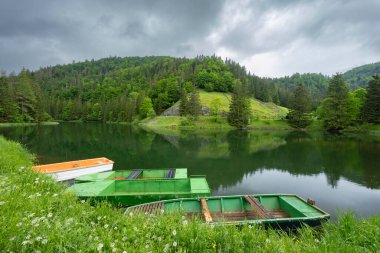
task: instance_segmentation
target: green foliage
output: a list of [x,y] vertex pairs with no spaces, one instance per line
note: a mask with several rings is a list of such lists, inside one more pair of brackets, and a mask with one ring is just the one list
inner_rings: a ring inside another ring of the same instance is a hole
[[377,76],[373,76],[373,79],[369,81],[366,97],[363,109],[363,117],[366,122],[373,123],[380,123],[380,75],[375,75]]
[[301,83],[296,89],[291,100],[291,105],[289,114],[288,115],[287,114],[290,125],[296,128],[304,128],[308,126],[311,122],[311,118],[309,113],[311,109],[311,101],[309,92],[306,89]]
[[228,114],[228,123],[232,126],[239,127],[237,128],[242,128],[248,125],[250,120],[251,114],[251,109],[245,86],[239,82],[238,82],[235,87],[235,88],[234,92],[232,96],[232,100],[230,106],[230,110]]
[[153,108],[152,100],[148,97],[146,97],[141,105],[140,110],[140,118],[143,119],[147,117],[151,117],[150,118],[155,116],[155,112]]
[[220,98],[216,97],[213,99],[212,100],[210,104],[210,112],[212,116],[216,116],[220,115],[222,106],[222,102]]
[[330,81],[330,82],[326,99],[323,100],[322,106],[320,114],[324,123],[325,129],[330,131],[341,130],[345,128],[351,124],[352,118],[349,111],[350,109],[350,102],[348,89],[345,83],[341,74],[335,74]]
[[358,122],[362,120],[362,109],[365,101],[366,95],[366,90],[362,88],[360,88],[351,93],[350,91],[349,96],[349,107],[350,121],[353,122]]

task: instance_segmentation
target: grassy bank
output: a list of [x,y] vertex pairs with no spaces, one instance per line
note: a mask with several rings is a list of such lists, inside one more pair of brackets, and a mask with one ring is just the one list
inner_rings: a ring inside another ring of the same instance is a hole
[[[142,121],[140,124],[149,128],[160,128],[183,129],[192,129],[199,130],[203,129],[230,130],[234,129],[234,127],[230,126],[227,121],[226,117],[222,117],[217,120],[211,116],[201,116],[196,120],[188,123],[185,117],[175,116],[158,116],[154,118]],[[283,120],[254,120],[248,125],[248,129],[261,130],[292,130],[293,128],[288,125],[287,121]]]
[[39,123],[0,123],[0,127],[12,127],[23,126],[27,126],[44,125],[57,125],[60,123],[58,122],[43,122]]
[[170,217],[165,214],[155,217],[130,215],[124,216],[122,210],[112,208],[104,203],[94,207],[85,202],[79,202],[71,193],[65,192],[65,187],[46,176],[32,172],[30,168],[33,162],[33,156],[17,143],[7,141],[0,136],[0,227],[0,249],[4,252],[144,252],[337,252],[374,252],[380,250],[380,218],[375,216],[367,220],[363,219],[357,219],[354,215],[348,214],[341,215],[336,224],[326,223],[319,233],[309,228],[303,228],[297,235],[284,233],[272,230],[266,231],[259,227],[214,227],[202,224],[197,221],[187,221],[179,214]]

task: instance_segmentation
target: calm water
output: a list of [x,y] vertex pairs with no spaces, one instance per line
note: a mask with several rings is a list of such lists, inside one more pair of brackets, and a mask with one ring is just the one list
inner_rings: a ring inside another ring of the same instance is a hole
[[317,205],[334,216],[338,210],[350,209],[361,215],[380,214],[380,136],[339,136],[320,133],[288,132],[283,133],[271,132],[252,132],[236,131],[217,133],[205,133],[183,132],[179,135],[159,134],[139,128],[119,125],[105,125],[94,123],[63,123],[57,126],[24,127],[12,128],[0,128],[0,133],[7,138],[19,141],[37,155],[40,163],[49,163],[105,156],[115,161],[115,169],[158,168],[188,168],[189,174],[206,175],[214,195],[257,193],[291,193],[316,200]]

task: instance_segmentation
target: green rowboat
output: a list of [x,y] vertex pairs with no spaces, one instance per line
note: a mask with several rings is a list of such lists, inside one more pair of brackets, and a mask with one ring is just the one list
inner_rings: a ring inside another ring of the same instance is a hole
[[156,202],[130,207],[126,209],[126,214],[133,213],[158,213],[163,212],[184,211],[189,217],[196,216],[205,222],[215,224],[232,224],[236,225],[251,224],[262,224],[273,227],[297,227],[304,223],[314,227],[329,219],[330,215],[317,207],[311,203],[313,201],[306,201],[296,195],[282,194],[258,194],[256,195],[220,196],[200,198],[196,198],[176,199]]
[[140,180],[108,180],[93,182],[74,184],[66,190],[72,191],[81,199],[90,199],[93,201],[99,201],[106,200],[116,205],[127,206],[140,204],[167,199],[184,198],[205,197],[210,196],[210,190],[205,177],[201,176],[196,177],[173,179],[162,179]]
[[75,178],[75,183],[90,182],[94,182],[106,180],[123,180],[134,179],[141,180],[164,179],[172,179],[187,178],[187,168],[178,168],[176,169],[160,169],[138,170],[125,170],[104,172],[85,175]]

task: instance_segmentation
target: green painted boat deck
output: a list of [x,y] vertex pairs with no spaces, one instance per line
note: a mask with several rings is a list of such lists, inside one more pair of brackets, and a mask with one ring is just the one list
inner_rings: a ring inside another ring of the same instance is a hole
[[[130,176],[135,170],[120,170],[118,171],[113,171],[97,173],[86,175],[81,176],[76,178],[75,181],[76,183],[83,182],[94,182],[106,180],[127,180],[128,176]],[[142,173],[135,179],[137,180],[160,179],[166,178],[167,172],[171,169],[150,169],[148,170],[142,170]],[[188,177],[186,168],[178,168],[174,169],[175,173],[173,178],[176,179],[186,178]]]
[[68,188],[69,191],[73,191],[78,197],[84,199],[91,198],[95,200],[107,200],[115,204],[126,205],[131,205],[145,203],[165,199],[169,199],[191,197],[210,196],[210,190],[205,177],[192,177],[190,178],[168,179],[136,180],[107,180],[95,182],[82,183],[76,184]]
[[196,198],[176,199],[157,202],[135,206],[127,208],[126,213],[132,212],[137,213],[141,212],[146,213],[158,213],[162,210],[169,213],[179,211],[184,212],[190,216],[196,216],[205,221],[217,224],[279,224],[298,225],[305,223],[311,225],[318,225],[323,221],[328,219],[330,215],[317,207],[308,203],[304,200],[296,195],[282,194],[259,194],[255,195],[248,195],[204,197],[205,205],[202,205],[201,198]]

